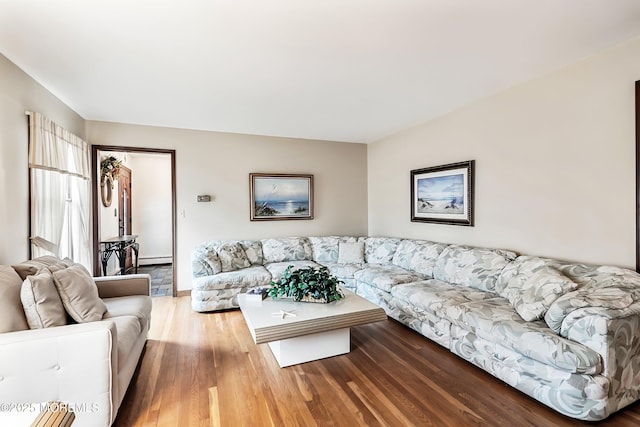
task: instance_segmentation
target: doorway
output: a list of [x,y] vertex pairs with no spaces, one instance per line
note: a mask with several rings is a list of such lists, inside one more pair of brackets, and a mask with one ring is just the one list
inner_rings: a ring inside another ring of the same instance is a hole
[[[132,229],[132,217],[131,182],[131,169],[123,165],[119,167],[118,188],[118,236],[128,236],[133,234]],[[134,267],[133,252],[133,248],[129,247],[125,250],[126,255],[125,256],[124,271],[129,272]],[[100,236],[103,238],[106,236]]]
[[[149,254],[150,249],[159,247],[156,240],[144,244],[145,237],[156,239],[161,236],[168,246],[167,253],[160,262],[169,263],[170,272],[165,274],[165,280],[171,282],[170,296],[177,296],[176,275],[176,211],[175,150],[155,149],[132,147],[94,145],[92,149],[93,217],[94,275],[101,275],[101,241],[110,238],[112,233],[124,236],[140,234],[140,260],[144,263],[155,262],[153,255],[145,258],[144,253]],[[100,180],[100,162],[103,155],[117,152],[120,160],[125,160],[119,172],[119,178],[117,182],[118,208],[114,206],[108,209],[100,204],[100,196],[98,184]],[[166,226],[159,227],[153,221],[157,220],[158,214],[151,215],[152,225],[148,224],[148,218],[140,218],[139,215],[145,215],[144,208],[151,202],[144,202],[145,197],[155,204],[158,198],[153,198],[144,188],[145,182],[153,182],[152,189],[162,189],[166,197],[166,205],[162,206],[161,211],[166,214]],[[154,172],[149,172],[149,166],[141,166],[155,159],[161,160],[161,168],[155,167]],[[129,259],[132,255],[130,248],[127,252],[127,265],[134,265]],[[161,171],[167,179],[158,181],[157,171]],[[155,227],[151,233],[147,228],[151,226]],[[134,164],[139,164],[142,169],[138,169]],[[131,159],[143,159],[136,162]],[[147,231],[142,231],[146,225]],[[143,171],[136,174],[136,170]],[[108,223],[105,228],[104,221]]]

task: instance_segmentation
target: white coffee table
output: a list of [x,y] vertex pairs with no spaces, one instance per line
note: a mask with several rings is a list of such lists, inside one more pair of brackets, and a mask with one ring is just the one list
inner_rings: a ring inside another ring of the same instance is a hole
[[284,367],[338,355],[350,352],[350,327],[363,324],[385,320],[387,316],[383,309],[350,291],[344,290],[345,298],[328,304],[299,302],[286,299],[273,300],[269,298],[262,300],[253,300],[245,294],[238,295],[238,301],[245,320],[253,339],[256,344],[268,343],[280,367]]

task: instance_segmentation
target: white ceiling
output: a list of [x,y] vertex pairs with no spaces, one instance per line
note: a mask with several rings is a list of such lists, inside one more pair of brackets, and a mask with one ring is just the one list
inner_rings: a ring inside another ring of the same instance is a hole
[[450,111],[472,101],[552,71],[640,35],[640,0],[148,0],[0,0],[0,52],[25,71],[86,119],[240,133],[355,142],[370,142]]

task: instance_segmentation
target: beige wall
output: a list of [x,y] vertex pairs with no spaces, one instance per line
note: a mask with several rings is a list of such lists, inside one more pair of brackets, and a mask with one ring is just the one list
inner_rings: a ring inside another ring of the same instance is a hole
[[[540,255],[591,263],[605,263],[635,268],[635,177],[634,82],[640,79],[640,39],[636,39],[563,70],[487,98],[449,114],[370,145],[368,154],[369,196],[369,234],[419,238],[482,246],[513,249],[525,254]],[[409,170],[472,159],[476,159],[475,228],[410,222]]]
[[0,197],[2,201],[0,205],[0,264],[8,264],[22,261],[28,257],[28,124],[25,110],[40,112],[80,137],[84,138],[84,120],[48,91],[3,56],[0,54]]
[[[241,239],[256,239],[281,236],[342,234],[363,235],[367,234],[367,174],[365,145],[196,131],[87,121],[87,138],[93,145],[113,145],[135,147],[145,147],[176,150],[176,162],[177,206],[179,213],[177,220],[177,240],[178,290],[190,289],[190,253],[196,245],[207,240],[224,238]],[[249,176],[250,172],[283,173],[312,173],[315,180],[315,220],[298,221],[249,222]],[[197,194],[210,194],[214,200],[210,203],[196,203]]]

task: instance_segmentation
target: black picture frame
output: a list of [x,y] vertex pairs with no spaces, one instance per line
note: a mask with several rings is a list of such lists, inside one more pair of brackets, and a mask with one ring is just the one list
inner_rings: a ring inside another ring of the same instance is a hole
[[410,174],[411,182],[411,222],[419,222],[466,226],[474,226],[474,176],[475,160],[461,162],[412,170]]

